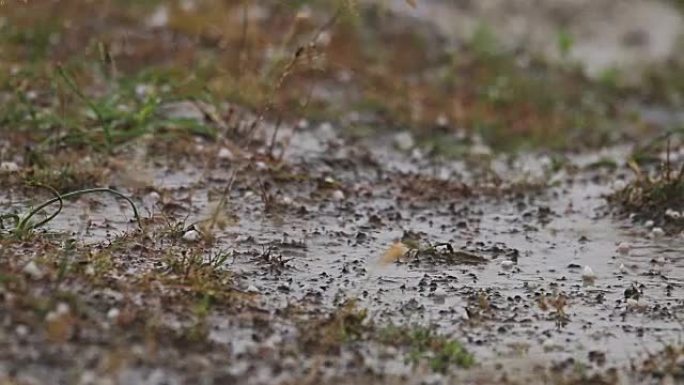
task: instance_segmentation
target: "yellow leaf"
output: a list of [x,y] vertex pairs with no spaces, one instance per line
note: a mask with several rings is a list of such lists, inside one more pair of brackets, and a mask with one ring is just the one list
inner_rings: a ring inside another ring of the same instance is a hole
[[409,250],[408,246],[401,242],[397,242],[391,246],[383,255],[380,262],[384,264],[387,264],[395,262],[406,255]]

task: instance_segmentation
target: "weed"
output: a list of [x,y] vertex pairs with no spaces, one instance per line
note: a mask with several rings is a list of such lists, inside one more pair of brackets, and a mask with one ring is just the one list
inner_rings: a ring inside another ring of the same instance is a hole
[[[0,215],[0,228],[4,229],[4,223],[7,219],[13,222],[13,228],[9,229],[9,232],[20,238],[26,237],[34,230],[49,223],[61,213],[64,200],[77,197],[88,194],[96,194],[105,193],[113,195],[128,202],[133,210],[134,216],[139,228],[142,229],[141,220],[136,206],[130,198],[115,190],[108,188],[96,188],[79,190],[63,194],[59,193],[51,187],[40,185],[38,186],[46,188],[52,192],[55,196],[33,208],[23,215],[8,213]],[[58,209],[47,217],[34,223],[31,219],[45,208],[55,203],[59,203]]]
[[378,332],[378,340],[383,343],[396,346],[404,346],[408,347],[407,361],[415,365],[421,362],[427,362],[432,370],[443,373],[453,366],[468,368],[475,364],[474,356],[465,349],[460,342],[434,333],[433,329],[422,327],[416,327],[409,329],[392,326],[388,326]]
[[[612,194],[608,199],[613,203],[618,205],[623,211],[636,214],[639,219],[652,220],[662,226],[667,231],[681,231],[684,227],[684,221],[681,214],[684,210],[684,163],[678,168],[671,162],[670,147],[668,141],[666,159],[659,167],[655,175],[650,175],[645,171],[633,160],[628,163],[636,178],[623,188]],[[667,215],[672,212],[678,213],[678,215]]]
[[320,320],[315,320],[313,324],[307,323],[300,328],[300,341],[306,349],[329,353],[334,352],[338,352],[343,344],[367,338],[369,334],[372,330],[372,326],[367,323],[367,310],[359,308],[355,300],[349,300],[338,307],[337,310],[324,319]]

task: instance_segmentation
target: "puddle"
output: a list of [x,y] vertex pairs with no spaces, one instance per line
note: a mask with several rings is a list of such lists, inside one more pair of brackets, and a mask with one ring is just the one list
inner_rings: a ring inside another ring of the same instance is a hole
[[[597,171],[552,177],[560,184],[545,191],[497,197],[448,195],[449,190],[433,191],[429,181],[461,177],[469,181],[468,165],[462,162],[433,161],[395,151],[383,140],[347,145],[333,134],[316,129],[282,132],[299,145],[288,148],[286,159],[294,170],[306,166],[313,180],[277,185],[273,192],[285,204],[280,212],[265,213],[260,196],[244,184],[230,192],[229,206],[239,222],[216,233],[216,248],[233,252],[228,268],[235,274],[238,287],[259,294],[259,304],[273,312],[297,302],[328,312],[345,299],[356,298],[377,324],[429,325],[466,343],[479,359],[519,359],[522,350],[528,358],[548,360],[587,356],[592,351],[607,353],[608,363],[620,364],[683,337],[680,318],[683,310],[684,242],[681,238],[649,239],[643,226],[619,221],[610,216],[603,195],[609,193],[610,174]],[[92,209],[84,201],[67,205],[50,230],[77,231],[74,235],[95,243],[134,228],[127,207],[108,198]],[[199,169],[157,170],[154,177],[156,189],[168,191],[184,206],[188,224],[210,211],[209,192],[231,178],[229,167],[214,169],[210,178]],[[435,264],[428,260],[383,264],[380,260],[383,253],[407,231],[417,235],[423,243],[450,245],[486,258],[485,264]],[[544,162],[531,155],[512,162],[493,162],[499,173],[515,180],[516,173],[542,179]],[[239,335],[250,331],[224,325],[216,319],[209,339],[230,346],[235,354],[254,348],[253,343],[235,345]],[[578,166],[609,157],[619,160],[626,152],[622,147],[570,159]],[[627,303],[624,292],[635,284],[643,293],[637,303]],[[561,295],[567,300],[562,319],[549,304]],[[588,265],[597,278],[588,285],[581,275]],[[156,210],[154,201],[142,201],[143,216]],[[632,249],[624,255],[616,250],[619,243],[628,243]],[[381,362],[385,369],[395,366],[406,372],[405,364]],[[427,201],[415,197],[417,191],[435,197]],[[344,199],[335,199],[332,189],[344,190]],[[320,183],[327,180],[333,187],[320,189]],[[407,190],[405,180],[419,183]],[[502,266],[503,260],[514,260],[513,266]]]

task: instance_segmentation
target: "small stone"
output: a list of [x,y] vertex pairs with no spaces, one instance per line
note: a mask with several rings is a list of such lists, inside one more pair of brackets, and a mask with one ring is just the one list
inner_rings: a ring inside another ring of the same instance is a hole
[[285,205],[291,205],[293,204],[293,200],[292,198],[288,196],[284,196],[282,199],[282,203]]
[[112,307],[114,308],[110,308],[106,315],[108,319],[113,320],[117,319],[118,318],[120,314],[120,310],[118,308]]
[[403,151],[407,151],[411,149],[415,146],[415,141],[411,133],[407,131],[402,132],[398,133],[394,136],[394,143],[399,150]]
[[17,172],[21,169],[20,168],[17,163],[8,161],[6,161],[0,163],[0,172],[9,173],[13,173]]
[[151,203],[152,204],[156,204],[161,198],[159,193],[155,191],[153,191],[151,192],[145,196],[145,200]]
[[623,274],[626,274],[628,271],[626,267],[622,262],[619,267],[619,272]]
[[639,303],[637,299],[631,297],[626,299],[626,305],[627,309],[635,309],[639,307]]
[[34,261],[31,261],[25,265],[22,270],[23,273],[27,275],[31,278],[35,280],[39,280],[43,277],[43,273],[41,270]]
[[446,115],[442,114],[441,114],[437,117],[436,121],[436,125],[440,127],[447,127],[449,123],[449,121]]
[[260,290],[254,285],[249,285],[246,290],[247,293],[254,294],[259,294],[260,292]]
[[57,305],[57,306],[55,310],[56,313],[61,316],[62,315],[66,315],[70,313],[70,307],[67,303],[61,302]]
[[344,193],[340,190],[335,190],[332,195],[332,199],[336,201],[341,201],[345,199],[345,197]]
[[492,151],[491,147],[481,143],[475,143],[477,144],[473,144],[470,148],[470,155],[478,157],[486,157],[492,155]]
[[51,311],[46,314],[45,319],[46,322],[53,322],[57,320],[60,316],[55,311]]
[[655,224],[653,220],[648,220],[644,223],[644,227],[648,228],[652,228]]
[[27,336],[29,332],[29,328],[26,325],[20,324],[21,325],[17,325],[15,329],[15,332],[18,336],[23,337]]
[[514,262],[509,260],[505,260],[500,263],[502,270],[507,271],[511,270],[514,266],[515,264]]
[[631,249],[631,245],[629,243],[625,242],[620,242],[622,243],[619,243],[616,249],[618,253],[623,254],[628,254]]
[[146,22],[147,26],[153,28],[159,28],[163,27],[167,25],[169,20],[169,9],[165,6],[160,6],[147,18]]
[[613,190],[617,191],[621,191],[625,189],[626,188],[626,184],[625,181],[621,180],[617,180],[613,182]]
[[681,213],[678,211],[671,209],[667,209],[665,213],[665,216],[676,220],[682,218],[682,213]]
[[435,303],[440,304],[444,303],[447,293],[442,287],[437,287],[434,292],[432,292],[431,296],[432,296],[435,302]]
[[183,234],[182,239],[187,242],[194,242],[198,241],[201,237],[201,234],[195,229],[190,229]]
[[658,227],[654,227],[651,231],[651,236],[656,239],[659,238],[663,237],[665,234],[664,230],[662,228]]
[[142,84],[137,84],[135,87],[135,93],[138,98],[143,99],[152,93],[153,89],[153,87],[147,84],[141,83]]
[[587,266],[585,266],[583,270],[582,277],[583,280],[589,282],[593,282],[596,278],[596,276],[591,267]]
[[218,152],[217,156],[219,159],[226,160],[232,160],[235,158],[234,155],[231,150],[226,147],[222,147]]
[[305,119],[301,119],[297,122],[296,127],[299,129],[305,129],[309,127],[309,121]]

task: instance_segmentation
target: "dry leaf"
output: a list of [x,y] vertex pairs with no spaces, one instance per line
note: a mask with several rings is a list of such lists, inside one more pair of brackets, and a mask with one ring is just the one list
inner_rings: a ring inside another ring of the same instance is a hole
[[380,261],[381,263],[386,264],[395,262],[406,255],[409,250],[408,246],[401,242],[397,242],[391,246],[383,255]]
[[409,4],[412,8],[416,8],[417,5],[416,0],[405,0],[407,4]]

